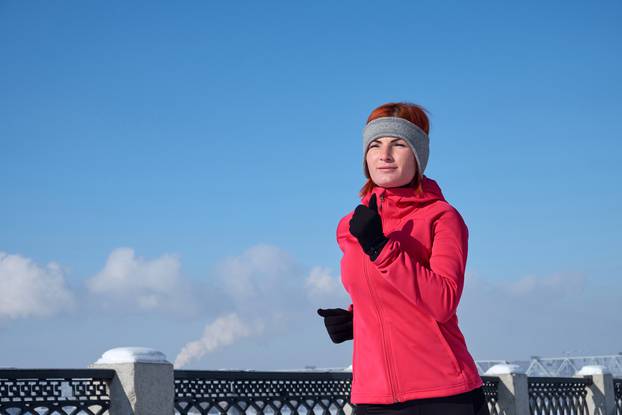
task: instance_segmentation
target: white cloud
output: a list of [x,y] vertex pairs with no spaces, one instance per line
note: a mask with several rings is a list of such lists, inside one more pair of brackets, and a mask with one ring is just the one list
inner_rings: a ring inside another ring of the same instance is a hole
[[580,288],[583,283],[583,276],[579,274],[570,274],[572,273],[562,274],[558,273],[547,277],[539,277],[530,275],[521,278],[515,281],[511,281],[500,284],[499,288],[503,289],[509,293],[516,296],[523,296],[537,294],[535,293],[560,296],[561,295],[571,294],[575,290]]
[[270,303],[276,306],[282,306],[286,301],[296,305],[294,298],[300,296],[303,280],[301,269],[288,253],[274,246],[266,245],[256,245],[245,251],[241,255],[224,259],[217,268],[218,278],[222,285],[224,290],[239,307],[246,308],[250,304],[254,305]]
[[149,260],[136,256],[132,248],[117,248],[110,254],[102,271],[91,278],[87,281],[87,287],[91,293],[101,296],[110,303],[128,305],[143,310],[156,310],[186,312],[193,310],[196,306],[187,282],[183,280],[181,273],[181,265],[178,256],[166,254],[158,258]]
[[0,295],[0,318],[7,318],[12,319],[30,317],[46,317],[74,306],[74,297],[66,286],[63,272],[58,264],[52,262],[43,267],[36,264],[30,259],[22,256],[0,252],[0,284],[2,288],[2,295]]
[[182,349],[176,358],[174,364],[177,369],[185,366],[191,362],[200,358],[225,346],[230,345],[239,339],[245,337],[258,334],[263,330],[263,323],[259,320],[252,322],[245,322],[235,313],[231,313],[220,317],[206,326],[200,339],[188,342]]
[[305,281],[305,288],[309,296],[313,299],[320,299],[328,297],[341,297],[344,295],[345,291],[341,284],[340,280],[338,278],[331,275],[331,270],[328,268],[317,266],[311,269]]
[[[311,339],[318,338],[320,342],[330,345],[322,320],[316,313],[317,306],[336,307],[347,305],[347,294],[336,277],[331,276],[330,270],[322,267],[314,267],[306,274],[304,269],[289,253],[275,246],[260,244],[251,247],[239,255],[226,258],[215,267],[215,278],[219,283],[216,292],[224,294],[216,299],[221,307],[233,308],[235,312],[234,317],[222,318],[207,326],[201,338],[187,343],[175,361],[177,367],[184,366],[208,353],[231,344],[241,337],[260,334],[269,338],[266,343],[276,338],[291,339],[283,342],[289,344],[292,338],[299,339],[303,336],[307,336]],[[272,351],[267,349],[252,352],[268,359]],[[262,317],[260,323],[255,320],[258,316]],[[253,324],[245,323],[253,320]]]
[[316,265],[306,275],[303,269],[292,256],[278,247],[267,245],[257,245],[250,248],[238,256],[226,258],[217,268],[218,278],[221,282],[223,289],[241,309],[249,309],[249,305],[262,308],[267,305],[273,310],[300,310],[309,305],[308,300],[314,301],[323,300],[342,301],[348,297],[338,277],[332,277],[330,269]]

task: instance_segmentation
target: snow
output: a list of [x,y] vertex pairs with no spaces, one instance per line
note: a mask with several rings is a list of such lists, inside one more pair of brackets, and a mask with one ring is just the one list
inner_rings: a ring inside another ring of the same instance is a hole
[[94,364],[106,364],[129,363],[134,363],[138,362],[147,363],[169,363],[163,353],[154,349],[143,347],[118,347],[106,351]]
[[586,365],[581,368],[576,374],[577,376],[594,375],[610,374],[611,373],[608,369],[607,367],[599,365]]
[[496,364],[489,368],[485,373],[485,375],[497,375],[517,373],[524,373],[520,368],[520,366],[513,364]]

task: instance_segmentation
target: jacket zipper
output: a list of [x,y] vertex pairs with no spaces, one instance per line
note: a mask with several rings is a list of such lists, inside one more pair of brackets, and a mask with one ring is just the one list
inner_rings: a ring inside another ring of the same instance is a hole
[[387,355],[387,344],[385,334],[384,327],[381,314],[376,296],[372,286],[367,268],[366,260],[367,259],[363,258],[363,264],[364,272],[368,286],[376,311],[380,325],[382,342],[383,348],[383,353],[388,373],[388,378],[392,395],[393,401],[399,402],[395,389],[393,382],[393,377],[391,365],[389,359]]
[[[367,267],[366,258],[363,256],[363,266],[364,272],[368,286],[376,311],[380,325],[383,349],[383,353],[388,373],[388,378],[393,400],[398,403],[399,401],[394,387],[392,366],[387,354],[387,343],[378,300],[377,300],[369,275]],[[380,199],[379,212],[382,212],[382,203],[384,200],[384,194],[380,194]]]

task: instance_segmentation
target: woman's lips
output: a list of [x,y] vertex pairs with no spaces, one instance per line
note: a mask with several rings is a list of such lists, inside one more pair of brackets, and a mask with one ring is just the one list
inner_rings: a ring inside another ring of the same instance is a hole
[[398,169],[395,167],[379,167],[378,170],[386,171],[390,171]]

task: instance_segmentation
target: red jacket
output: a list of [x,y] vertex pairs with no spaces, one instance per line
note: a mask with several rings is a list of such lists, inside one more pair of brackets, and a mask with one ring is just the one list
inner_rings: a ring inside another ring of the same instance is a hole
[[[341,219],[337,229],[337,241],[343,253],[341,264],[341,279],[352,300],[354,330],[352,403],[374,403],[383,404],[422,398],[448,396],[469,391],[483,385],[459,327],[456,311],[462,293],[468,243],[468,230],[460,214],[444,198],[436,182],[424,176],[423,194],[416,194],[413,188],[374,188],[384,231],[389,240],[373,263],[363,251],[355,237],[349,233],[349,224],[353,211]],[[363,198],[362,202],[367,206],[372,193]]]

